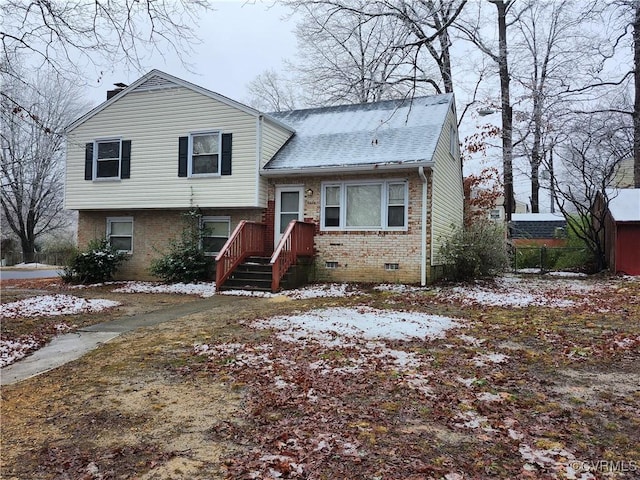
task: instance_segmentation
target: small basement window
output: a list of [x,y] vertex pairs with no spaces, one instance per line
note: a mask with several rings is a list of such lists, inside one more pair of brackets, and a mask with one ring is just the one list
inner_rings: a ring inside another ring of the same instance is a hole
[[203,216],[201,223],[202,248],[206,256],[214,256],[218,254],[227,241],[230,235],[230,217],[226,216],[221,217],[211,216]]
[[392,271],[399,270],[399,264],[397,263],[385,263],[384,265],[384,269],[387,271]]
[[120,252],[131,254],[133,249],[133,217],[109,217],[107,220],[107,238],[111,246]]
[[325,263],[325,268],[330,269],[337,269],[338,267],[338,262],[334,261],[329,261]]

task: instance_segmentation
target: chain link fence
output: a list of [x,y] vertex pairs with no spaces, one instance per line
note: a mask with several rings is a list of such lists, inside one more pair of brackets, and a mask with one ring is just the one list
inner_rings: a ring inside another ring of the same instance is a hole
[[543,273],[551,271],[560,271],[567,270],[574,271],[584,269],[590,262],[590,254],[586,248],[580,247],[558,247],[536,246],[514,246],[512,252],[512,267],[515,271],[531,269],[536,269]]

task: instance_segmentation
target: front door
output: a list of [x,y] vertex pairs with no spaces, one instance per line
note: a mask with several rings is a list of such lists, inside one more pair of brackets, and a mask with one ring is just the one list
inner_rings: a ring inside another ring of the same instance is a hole
[[276,187],[275,209],[274,248],[276,248],[290,221],[295,219],[302,221],[304,217],[303,212],[303,204],[304,200],[303,191],[303,187],[281,186],[283,187]]

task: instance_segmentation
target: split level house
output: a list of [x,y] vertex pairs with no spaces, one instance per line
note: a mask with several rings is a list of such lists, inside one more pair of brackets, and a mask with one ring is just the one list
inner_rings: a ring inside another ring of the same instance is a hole
[[264,263],[261,274],[269,289],[277,290],[284,275],[303,259],[311,266],[312,278],[321,281],[426,283],[436,279],[443,268],[438,249],[456,226],[462,225],[463,211],[462,171],[453,94],[265,114],[229,98],[154,69],[68,126],[65,208],[79,211],[78,243],[81,248],[93,239],[105,238],[129,256],[118,274],[121,279],[151,279],[148,268],[182,232],[184,213],[196,210],[202,225],[202,245],[207,254],[215,256],[217,288],[232,283],[247,264]]

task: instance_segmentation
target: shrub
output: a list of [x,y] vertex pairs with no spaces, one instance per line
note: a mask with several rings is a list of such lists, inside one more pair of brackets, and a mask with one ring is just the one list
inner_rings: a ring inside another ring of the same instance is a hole
[[66,283],[84,284],[95,283],[99,283],[112,280],[119,266],[126,258],[126,254],[118,251],[113,248],[106,239],[91,240],[86,251],[77,251],[73,254],[69,263],[65,268],[61,276],[62,280]]
[[449,278],[455,280],[469,279],[496,275],[504,271],[509,264],[505,238],[505,232],[502,225],[486,220],[479,220],[463,228],[455,229],[452,236],[445,242],[440,251],[441,256],[445,262],[445,275]]
[[200,215],[194,212],[189,212],[185,214],[186,223],[180,239],[171,241],[167,253],[160,258],[152,261],[149,271],[153,275],[162,279],[166,282],[172,283],[179,282],[187,283],[210,280],[215,271],[213,258],[205,255],[200,245],[201,232],[200,225]]
[[198,245],[181,240],[179,241],[172,241],[169,247],[169,252],[162,257],[153,261],[150,268],[151,274],[171,283],[178,282],[182,282],[186,283],[210,280],[213,269],[213,259],[205,255]]

